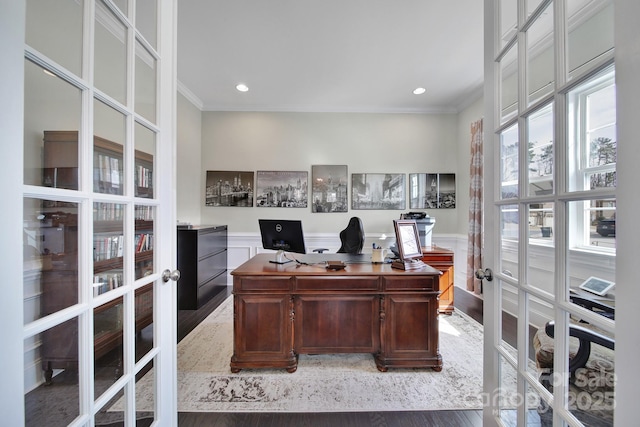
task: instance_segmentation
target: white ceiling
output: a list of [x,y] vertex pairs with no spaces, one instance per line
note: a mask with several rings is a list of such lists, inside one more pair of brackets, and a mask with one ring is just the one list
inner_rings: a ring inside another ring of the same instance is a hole
[[[178,5],[178,77],[181,91],[205,111],[299,111],[322,112],[457,112],[481,95],[483,76],[482,0],[179,0]],[[243,94],[234,88],[241,81],[251,89]],[[426,87],[426,93],[418,96],[411,92],[418,86]]]

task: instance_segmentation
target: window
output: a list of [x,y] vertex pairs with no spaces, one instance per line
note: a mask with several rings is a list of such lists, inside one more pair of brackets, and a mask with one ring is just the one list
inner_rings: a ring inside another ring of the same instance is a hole
[[575,226],[571,228],[570,243],[572,248],[585,248],[607,252],[615,252],[615,215],[616,203],[615,199],[617,147],[616,122],[615,74],[612,66],[568,92],[569,153],[568,160],[568,192],[585,192],[589,197],[575,203],[575,208],[570,210],[570,219]]

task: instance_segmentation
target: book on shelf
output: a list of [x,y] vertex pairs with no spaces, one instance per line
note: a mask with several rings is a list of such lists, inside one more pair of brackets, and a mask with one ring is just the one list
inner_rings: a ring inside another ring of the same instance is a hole
[[146,167],[141,165],[137,165],[136,182],[136,186],[139,187],[147,188],[151,187],[152,183],[152,170]]
[[102,261],[123,256],[124,236],[122,235],[112,235],[96,234],[93,239],[94,261]]
[[138,253],[146,251],[151,250],[153,246],[153,233],[138,233],[135,237],[135,248],[136,248],[135,252]]
[[124,214],[125,212],[123,204],[109,203],[96,203],[94,207],[94,221],[113,221],[120,220],[124,219]]
[[123,274],[122,270],[111,270],[111,271],[98,274],[94,274],[93,285],[93,295],[96,296],[122,286],[124,282],[123,279]]
[[120,194],[121,192],[120,188],[122,181],[122,176],[123,172],[121,168],[121,162],[120,158],[99,153],[95,155],[94,168],[94,190],[103,192]]
[[154,207],[150,206],[140,205],[136,205],[135,210],[135,220],[153,221],[153,217]]

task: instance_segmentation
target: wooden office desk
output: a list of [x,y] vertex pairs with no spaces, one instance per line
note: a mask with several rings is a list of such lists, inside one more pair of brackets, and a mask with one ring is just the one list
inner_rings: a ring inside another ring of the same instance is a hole
[[[347,265],[345,270],[328,270],[322,265],[301,266],[295,263],[279,265],[268,262],[274,258],[274,254],[259,254],[233,271],[234,317],[234,352],[230,362],[231,371],[235,373],[244,368],[284,368],[289,372],[295,372],[299,354],[350,353],[373,353],[378,370],[384,372],[390,367],[430,367],[437,371],[443,369],[438,340],[438,279],[441,272],[431,267],[413,271],[393,270],[389,264],[356,263]],[[322,254],[326,260],[337,260],[350,258],[342,254]],[[323,259],[316,255],[315,260]]]

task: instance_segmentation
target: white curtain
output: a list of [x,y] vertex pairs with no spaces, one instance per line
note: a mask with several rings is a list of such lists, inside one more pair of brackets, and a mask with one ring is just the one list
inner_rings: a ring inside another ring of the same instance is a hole
[[467,259],[467,290],[471,291],[477,294],[482,293],[482,285],[481,280],[475,278],[475,271],[482,267],[482,253],[483,239],[482,235],[483,225],[482,217],[483,185],[483,122],[482,119],[471,124],[471,143],[470,184],[469,195],[470,199],[469,208],[468,242]]

